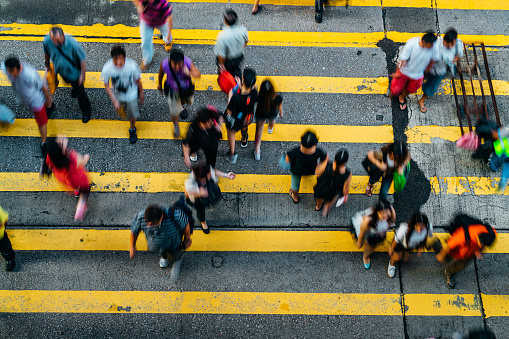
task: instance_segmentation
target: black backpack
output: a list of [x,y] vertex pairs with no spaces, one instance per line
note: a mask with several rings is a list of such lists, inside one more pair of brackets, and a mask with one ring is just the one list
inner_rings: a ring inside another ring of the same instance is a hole
[[189,225],[190,227],[190,232],[192,235],[194,228],[195,222],[193,216],[192,210],[186,205],[184,195],[181,195],[178,201],[173,204],[173,208],[171,210],[171,215],[173,219],[174,217],[174,213],[177,208],[183,211],[188,218]]
[[486,227],[488,233],[494,235],[494,231],[491,225],[485,223],[478,219],[476,219],[465,214],[458,214],[450,224],[450,225],[443,228],[452,235],[457,229],[462,228],[464,229],[465,239],[468,244],[470,241],[470,237],[468,229],[469,225],[482,225]]

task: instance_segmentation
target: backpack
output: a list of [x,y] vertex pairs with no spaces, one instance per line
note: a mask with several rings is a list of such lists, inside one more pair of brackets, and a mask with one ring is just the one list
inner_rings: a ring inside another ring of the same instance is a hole
[[465,239],[467,243],[470,243],[470,235],[467,228],[471,225],[482,225],[486,227],[488,233],[494,233],[492,226],[472,217],[465,214],[458,214],[450,224],[450,225],[443,228],[452,235],[457,229],[462,228],[464,229]]
[[173,204],[173,206],[171,210],[171,216],[173,220],[174,218],[174,213],[177,208],[183,211],[188,218],[188,220],[190,228],[190,232],[192,235],[194,228],[195,222],[193,216],[192,210],[186,205],[184,195],[181,195],[178,201]]
[[[243,112],[232,112],[231,116],[226,113],[227,109],[226,108],[224,115],[225,120],[228,125],[227,127],[232,130],[238,131],[247,125],[251,124],[253,120],[253,113],[246,114],[245,117]],[[231,90],[232,94],[228,102],[228,104],[232,98],[236,95],[241,95],[242,87],[238,84]],[[251,96],[249,95],[246,101],[246,105],[249,105],[251,100]]]

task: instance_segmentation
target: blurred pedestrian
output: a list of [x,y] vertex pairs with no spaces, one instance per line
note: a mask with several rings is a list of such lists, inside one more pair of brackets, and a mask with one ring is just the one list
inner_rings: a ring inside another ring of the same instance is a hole
[[416,255],[420,256],[422,251],[426,246],[427,242],[427,238],[431,238],[433,235],[433,227],[427,216],[418,211],[417,213],[413,214],[408,223],[401,223],[395,234],[394,239],[389,249],[388,253],[391,259],[390,259],[388,267],[388,275],[391,279],[395,276],[396,268],[396,263],[402,259],[407,262],[413,250],[417,250],[418,254]]
[[375,250],[376,246],[384,241],[386,237],[386,232],[391,229],[396,219],[396,213],[392,205],[386,199],[380,199],[376,205],[364,211],[358,212],[352,219],[351,230],[357,242],[356,243],[357,247],[361,249],[364,244],[363,262],[365,270],[370,268],[370,256]]
[[247,147],[248,141],[248,125],[252,122],[254,113],[254,106],[257,100],[257,91],[255,86],[256,80],[256,74],[254,70],[246,68],[243,73],[242,82],[242,86],[237,86],[232,90],[230,99],[224,117],[229,145],[229,160],[231,164],[235,164],[237,160],[238,155],[235,151],[235,136],[236,132],[241,131],[241,147]]
[[165,207],[153,204],[148,206],[137,214],[131,225],[130,248],[130,259],[134,259],[137,253],[136,244],[139,233],[143,231],[147,241],[149,252],[158,254],[161,257],[159,262],[160,268],[167,268],[171,263],[172,267],[170,277],[173,282],[180,272],[180,268],[182,261],[183,251],[189,248],[192,243],[191,236],[192,230],[185,204],[178,202],[172,207]]
[[436,254],[437,260],[446,265],[445,274],[447,278],[447,284],[450,289],[454,289],[456,285],[455,274],[464,270],[475,258],[482,259],[482,252],[485,248],[493,245],[496,239],[497,235],[496,231],[488,224],[464,214],[459,214],[454,219],[447,230],[451,233],[451,237],[443,244],[439,239],[435,239],[431,245]]
[[400,110],[407,110],[407,99],[408,94],[415,93],[422,85],[424,73],[429,71],[433,65],[435,61],[439,60],[439,56],[438,45],[434,43],[437,39],[436,35],[432,31],[425,33],[422,37],[415,37],[408,40],[403,49],[399,57],[400,62],[397,70],[392,76],[392,80],[390,89],[392,98],[398,96]]
[[66,137],[57,137],[56,140],[47,141],[47,153],[46,162],[49,168],[53,173],[56,179],[67,187],[73,189],[76,197],[79,197],[75,215],[75,220],[82,220],[87,209],[86,205],[90,191],[90,182],[85,167],[89,159],[89,154],[82,155],[78,153],[73,149],[67,148],[68,140]]
[[396,172],[406,177],[408,176],[409,170],[408,165],[411,159],[411,155],[405,142],[400,141],[396,141],[383,147],[382,147],[380,151],[369,151],[362,164],[369,176],[369,180],[366,189],[366,195],[370,197],[372,194],[373,185],[382,178],[380,193],[380,199],[387,199],[387,195],[394,177],[394,173]]
[[13,124],[15,120],[15,116],[13,111],[8,107],[5,105],[1,103],[0,104],[0,123],[12,125]]
[[[137,137],[135,124],[140,115],[138,104],[138,95],[139,97],[139,103],[143,106],[145,98],[142,85],[140,69],[132,59],[126,57],[126,51],[122,46],[117,45],[112,48],[111,53],[112,58],[106,62],[102,69],[101,78],[104,83],[105,89],[113,104],[115,111],[121,116],[126,114],[130,121],[129,136],[130,143],[133,144],[137,141]],[[110,86],[110,79],[113,89]]]
[[11,83],[14,91],[24,104],[28,105],[34,116],[35,120],[37,124],[41,138],[41,142],[40,147],[44,157],[46,154],[45,147],[47,136],[47,122],[52,110],[52,99],[48,88],[44,83],[35,68],[29,64],[24,62],[22,64],[16,56],[9,56],[2,65],[2,69]]
[[335,204],[338,199],[342,199],[341,204],[347,201],[349,192],[352,173],[346,166],[349,156],[347,149],[340,149],[336,154],[333,162],[324,161],[317,166],[315,173],[318,177],[316,186],[314,188],[314,194],[316,201],[315,211],[320,211],[323,207],[323,217],[327,216],[333,204]]
[[245,27],[237,24],[238,17],[235,11],[228,9],[224,15],[224,26],[218,35],[216,44],[214,48],[214,52],[216,56],[219,70],[225,70],[232,74],[235,77],[241,78],[242,73],[241,72],[240,65],[244,58],[244,51],[248,41],[248,33]]
[[209,235],[210,231],[210,228],[206,221],[205,212],[205,208],[213,206],[222,199],[220,190],[217,185],[220,176],[232,180],[236,178],[236,175],[232,172],[225,173],[210,166],[205,163],[202,163],[194,166],[185,183],[185,192],[188,204],[195,208],[204,233]]
[[[187,113],[183,105],[187,104],[192,105],[194,97],[194,92],[195,88],[191,77],[196,78],[200,78],[201,74],[189,57],[185,56],[180,50],[173,50],[168,58],[163,60],[160,66],[158,78],[158,88],[159,92],[167,96],[170,114],[174,127],[174,136],[180,139],[179,117],[181,116],[183,120],[187,117]],[[162,80],[164,75],[166,75],[166,79],[163,89]]]
[[0,252],[2,256],[6,262],[6,271],[13,271],[16,265],[15,258],[15,253],[13,249],[10,241],[6,232],[5,228],[8,220],[9,215],[0,205]]
[[501,127],[497,129],[492,131],[492,136],[494,152],[491,155],[488,161],[488,167],[493,171],[498,171],[502,166],[502,172],[498,188],[498,193],[503,194],[507,186],[509,178],[509,127]]
[[[81,45],[70,35],[65,35],[61,27],[55,26],[50,29],[49,34],[44,37],[43,44],[45,60],[45,64],[47,72],[54,72],[55,76],[59,74],[65,82],[70,84],[72,88],[71,93],[71,97],[78,99],[78,103],[82,114],[82,122],[87,123],[91,117],[91,104],[85,91],[84,84],[86,77],[86,55]],[[49,60],[53,61],[54,70],[53,70]],[[56,80],[56,87],[58,84],[58,80]]]
[[439,53],[438,59],[424,76],[422,87],[423,95],[419,101],[419,108],[422,113],[426,113],[427,109],[425,105],[425,100],[435,94],[439,85],[446,75],[448,67],[454,75],[455,64],[463,55],[463,42],[457,38],[457,30],[451,28],[446,31],[443,37],[438,37],[436,43]]
[[317,147],[318,139],[316,135],[310,131],[308,131],[301,136],[301,145],[293,149],[286,154],[285,159],[286,163],[290,165],[291,187],[289,193],[294,203],[299,203],[299,190],[302,176],[306,176],[315,175],[317,167],[321,162],[328,162],[328,156],[324,151]]
[[154,54],[153,39],[154,29],[158,29],[160,32],[165,45],[165,50],[170,53],[172,46],[172,36],[171,32],[173,27],[172,6],[165,0],[132,0],[132,1],[140,15],[140,30],[142,54],[143,59],[140,68],[143,72],[152,64]]
[[256,125],[255,146],[255,153],[254,151],[255,160],[260,160],[261,146],[261,141],[264,125],[268,121],[268,133],[272,134],[278,114],[281,119],[283,116],[283,109],[282,104],[283,100],[280,94],[275,92],[274,86],[270,80],[266,79],[261,83],[257,101],[258,102],[255,114]]
[[189,127],[186,136],[182,142],[183,147],[184,161],[187,167],[191,169],[191,161],[197,161],[197,150],[202,149],[205,155],[207,165],[214,168],[216,163],[219,141],[222,135],[221,130],[221,126],[218,121],[218,116],[216,111],[214,111],[210,108],[202,108],[197,113],[196,119]]

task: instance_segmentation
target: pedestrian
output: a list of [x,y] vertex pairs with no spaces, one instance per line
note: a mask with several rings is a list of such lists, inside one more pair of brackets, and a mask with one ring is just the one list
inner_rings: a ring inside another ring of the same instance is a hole
[[392,98],[398,96],[400,110],[405,110],[407,107],[407,98],[408,94],[415,93],[422,85],[424,73],[429,71],[433,65],[439,58],[438,45],[434,42],[438,39],[433,32],[429,31],[421,37],[415,37],[408,40],[403,49],[399,57],[400,62],[396,71],[392,76],[392,80],[390,89]]
[[405,142],[399,141],[394,141],[396,142],[383,146],[380,151],[369,151],[362,164],[369,176],[369,180],[366,189],[366,194],[369,198],[372,194],[373,185],[382,178],[380,193],[380,199],[387,199],[388,192],[394,177],[394,173],[396,172],[407,177],[409,172],[409,168],[408,165],[411,159],[411,155]]
[[439,239],[435,239],[431,245],[436,254],[437,260],[446,265],[445,274],[447,278],[447,284],[450,289],[454,289],[456,285],[455,274],[464,270],[467,266],[475,257],[482,259],[482,252],[485,248],[493,245],[496,239],[497,235],[496,231],[488,224],[464,214],[459,214],[454,219],[448,229],[452,236],[443,244]]
[[143,72],[152,64],[154,55],[153,39],[154,29],[158,29],[160,32],[165,45],[165,51],[170,52],[172,48],[172,26],[173,28],[172,6],[165,0],[132,0],[132,1],[140,15],[140,30],[142,54],[142,63],[140,64],[140,68]]
[[15,258],[15,253],[13,249],[10,241],[6,232],[5,228],[8,220],[9,215],[0,205],[0,252],[2,256],[6,262],[6,271],[13,271],[16,265]]
[[9,56],[2,65],[2,70],[7,76],[12,85],[14,91],[24,104],[28,105],[34,116],[35,120],[37,124],[41,138],[41,142],[40,147],[44,157],[46,153],[45,148],[47,136],[47,122],[52,110],[52,99],[47,86],[44,83],[35,68],[26,62],[21,63],[16,56]]
[[342,203],[347,201],[349,192],[352,173],[346,166],[349,156],[347,149],[340,149],[336,154],[333,162],[324,161],[319,164],[316,168],[315,174],[318,176],[317,183],[314,188],[314,195],[316,202],[315,210],[320,211],[323,207],[323,216],[326,217],[332,206],[338,199],[342,199]]
[[15,120],[15,116],[13,111],[8,107],[2,103],[0,103],[0,123],[12,125],[13,124]]
[[74,150],[67,147],[68,143],[68,138],[64,137],[58,137],[54,140],[47,141],[47,152],[46,163],[50,170],[54,175],[57,180],[67,187],[74,190],[75,197],[79,197],[75,215],[75,220],[82,220],[87,210],[86,205],[90,191],[90,183],[85,166],[90,158],[88,154],[82,155],[78,153]]
[[257,106],[255,114],[256,127],[255,144],[255,153],[254,151],[255,160],[260,160],[261,146],[261,141],[264,125],[268,121],[268,133],[272,134],[278,114],[281,119],[283,116],[283,109],[282,104],[283,100],[280,94],[275,92],[274,86],[270,80],[266,79],[261,83],[257,101]]
[[[180,50],[173,50],[168,58],[164,59],[160,66],[158,78],[158,89],[160,93],[166,95],[169,107],[170,114],[174,127],[174,136],[180,139],[179,116],[183,119],[187,118],[187,113],[183,105],[187,104],[192,105],[194,97],[194,85],[191,77],[196,78],[200,78],[201,74],[189,57],[185,56]],[[166,80],[163,88],[162,83],[162,79],[166,73]]]
[[254,3],[252,11],[252,15],[255,15],[259,13],[262,9],[263,8],[262,5],[259,4],[260,0],[255,0]]
[[[61,27],[55,26],[50,29],[50,33],[43,38],[43,46],[45,58],[45,64],[47,72],[53,72],[50,62],[50,59],[53,63],[55,77],[58,73],[65,82],[70,84],[72,88],[71,93],[71,97],[78,99],[78,103],[82,114],[82,122],[87,123],[91,117],[91,104],[85,91],[84,84],[86,77],[86,55],[81,45],[70,35],[65,35]],[[58,79],[55,85],[58,86]]]
[[221,200],[221,193],[217,185],[220,176],[232,180],[236,179],[236,175],[232,172],[225,173],[206,164],[206,163],[202,163],[194,166],[185,183],[185,192],[188,204],[195,208],[204,233],[209,235],[210,231],[210,227],[206,221],[205,211],[207,207],[211,207]]
[[386,199],[380,199],[376,205],[364,211],[359,212],[352,218],[351,231],[355,238],[357,247],[361,249],[364,244],[363,260],[364,268],[369,270],[370,266],[370,256],[375,250],[377,246],[385,240],[387,231],[392,227],[396,219],[396,213],[392,205]]
[[431,238],[433,235],[433,227],[427,216],[419,211],[417,213],[413,214],[408,223],[401,223],[395,234],[392,244],[390,245],[388,253],[391,259],[390,259],[388,267],[388,275],[391,279],[395,276],[396,268],[396,263],[402,259],[407,262],[413,250],[417,250],[418,254],[416,255],[420,256],[422,251],[426,246],[427,242],[427,238]]
[[224,15],[224,26],[218,35],[216,44],[214,50],[217,60],[219,71],[226,70],[234,76],[240,79],[242,74],[241,72],[240,65],[244,58],[244,51],[248,41],[248,33],[245,27],[237,24],[237,20],[238,18],[236,12],[229,8]]
[[199,109],[195,121],[189,126],[186,136],[182,142],[183,147],[184,161],[187,167],[191,169],[191,161],[197,161],[197,156],[196,152],[200,149],[203,150],[206,160],[206,164],[214,168],[216,163],[219,141],[222,137],[221,126],[217,119],[217,111],[215,111],[210,107]]
[[254,113],[254,106],[257,100],[257,91],[255,86],[256,80],[256,74],[254,70],[246,68],[243,73],[242,82],[241,86],[237,86],[232,89],[231,96],[224,117],[229,145],[229,160],[231,164],[235,164],[237,160],[238,155],[235,151],[235,136],[236,132],[241,131],[241,147],[245,148],[248,144],[248,125],[252,122]]
[[182,203],[178,202],[171,207],[165,207],[154,204],[148,206],[137,214],[131,225],[130,248],[130,259],[134,259],[137,253],[136,244],[139,234],[142,230],[145,235],[150,253],[160,254],[160,259],[159,264],[161,268],[167,268],[171,263],[172,267],[170,277],[173,282],[178,276],[182,261],[183,251],[189,249],[192,243],[191,236],[192,230],[185,204]]
[[[101,75],[106,91],[112,102],[115,110],[120,115],[125,115],[121,112],[126,112],[130,122],[129,135],[129,140],[132,145],[137,141],[137,136],[135,124],[140,115],[138,105],[138,95],[139,97],[139,103],[143,106],[145,98],[142,85],[140,69],[132,59],[126,57],[126,51],[122,46],[117,45],[112,48],[111,53],[112,58],[107,61],[103,67]],[[113,89],[110,86],[110,79]]]
[[289,193],[293,202],[298,204],[299,200],[298,195],[302,176],[306,176],[315,175],[317,167],[321,162],[328,162],[328,156],[324,151],[317,147],[318,139],[316,135],[311,131],[307,131],[302,135],[300,146],[294,148],[286,154],[285,159],[286,164],[288,164],[290,168],[291,184],[291,188]]
[[426,113],[427,109],[425,105],[425,100],[435,94],[439,85],[445,76],[448,68],[449,68],[454,75],[455,64],[463,55],[463,42],[457,38],[457,30],[451,28],[446,31],[443,37],[438,37],[435,43],[438,48],[439,55],[438,59],[427,73],[425,73],[422,86],[423,96],[418,101],[420,110],[422,113]]
[[492,131],[491,140],[492,138],[494,151],[493,152],[488,160],[488,166],[491,170],[497,172],[502,166],[502,172],[497,192],[500,194],[504,193],[508,183],[509,179],[509,127],[501,127]]

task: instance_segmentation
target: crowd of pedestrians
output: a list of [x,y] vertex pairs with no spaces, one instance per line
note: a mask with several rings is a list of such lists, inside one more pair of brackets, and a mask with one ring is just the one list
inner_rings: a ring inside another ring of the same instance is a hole
[[[131,226],[130,257],[134,259],[138,235],[143,230],[151,251],[161,256],[160,265],[163,269],[172,264],[172,278],[178,274],[183,251],[190,247],[194,223],[192,213],[187,204],[195,209],[203,232],[208,235],[211,229],[206,220],[206,209],[216,205],[222,197],[218,182],[219,178],[236,179],[234,172],[223,172],[215,168],[219,142],[224,124],[229,147],[228,160],[233,165],[239,160],[235,148],[235,133],[241,132],[241,147],[248,147],[248,125],[256,121],[254,157],[258,162],[261,156],[261,141],[265,124],[268,123],[268,134],[272,133],[278,116],[283,117],[283,98],[276,90],[276,85],[268,79],[263,80],[258,91],[256,71],[249,68],[242,69],[245,47],[249,40],[246,28],[237,24],[238,16],[232,9],[224,13],[224,25],[214,48],[219,76],[226,71],[235,80],[228,92],[227,109],[221,114],[215,107],[209,106],[199,109],[182,142],[184,163],[191,171],[185,183],[184,196],[171,207],[151,205],[137,214]],[[54,108],[51,97],[58,83],[56,74],[72,86],[71,96],[78,99],[83,124],[91,119],[91,105],[84,86],[86,75],[86,54],[78,42],[56,25],[43,40],[46,71],[45,80],[41,79],[34,67],[10,55],[1,66],[17,94],[33,113],[41,135],[41,149],[44,159],[41,168],[41,175],[53,175],[79,197],[75,215],[75,220],[83,220],[91,184],[84,168],[90,157],[67,148],[67,137],[47,141],[47,121]],[[139,106],[144,104],[145,98],[141,77],[142,72],[154,62],[153,31],[159,29],[170,57],[161,60],[156,88],[167,100],[176,139],[181,137],[179,118],[187,113],[185,107],[193,104],[194,88],[193,79],[199,79],[201,74],[191,59],[181,51],[172,49],[172,8],[165,0],[133,1],[140,15],[141,48],[143,61],[140,65],[126,55],[125,49],[118,44],[111,49],[111,58],[104,65],[101,76],[106,92],[119,116],[130,121],[129,140],[133,145],[137,141],[136,122],[140,116]],[[400,225],[389,248],[388,276],[395,277],[396,262],[407,259],[412,251],[432,247],[437,253],[437,259],[448,265],[445,272],[449,288],[454,288],[453,275],[460,271],[487,246],[493,245],[497,233],[490,226],[465,215],[457,216],[451,226],[451,237],[445,244],[433,236],[433,227],[428,217],[416,210],[410,220]],[[365,270],[371,267],[370,255],[386,240],[386,235],[394,226],[397,211],[387,198],[393,180],[396,192],[403,189],[410,171],[411,154],[406,143],[397,140],[377,150],[369,151],[362,164],[369,177],[365,194],[372,197],[374,184],[381,180],[379,199],[373,206],[352,216],[351,229],[357,248],[364,248],[362,260]],[[424,93],[419,102],[420,112],[426,113],[425,100],[434,95],[448,68],[454,73],[454,62],[463,55],[463,45],[454,29],[449,29],[442,38],[431,32],[409,40],[402,50],[397,71],[393,74],[390,89],[392,97],[397,98],[401,110],[407,109],[407,96],[422,87]],[[296,204],[300,202],[299,194],[302,177],[317,176],[314,190],[315,210],[327,217],[333,205],[340,206],[348,201],[352,171],[347,166],[349,154],[346,149],[339,149],[331,162],[328,154],[318,147],[318,135],[309,130],[301,136],[301,144],[282,155],[279,164],[291,177],[290,198]],[[503,168],[501,189],[507,185],[509,174],[509,146],[507,129],[493,128],[485,132],[492,143],[493,151],[488,160],[491,169]],[[0,207],[0,237],[1,253],[7,261],[7,270],[15,269],[14,253],[4,229],[9,215]],[[13,122],[14,118],[8,108],[0,107],[2,121]],[[205,162],[195,163],[199,149],[205,154]],[[253,15],[262,9],[257,0],[253,9]]]

